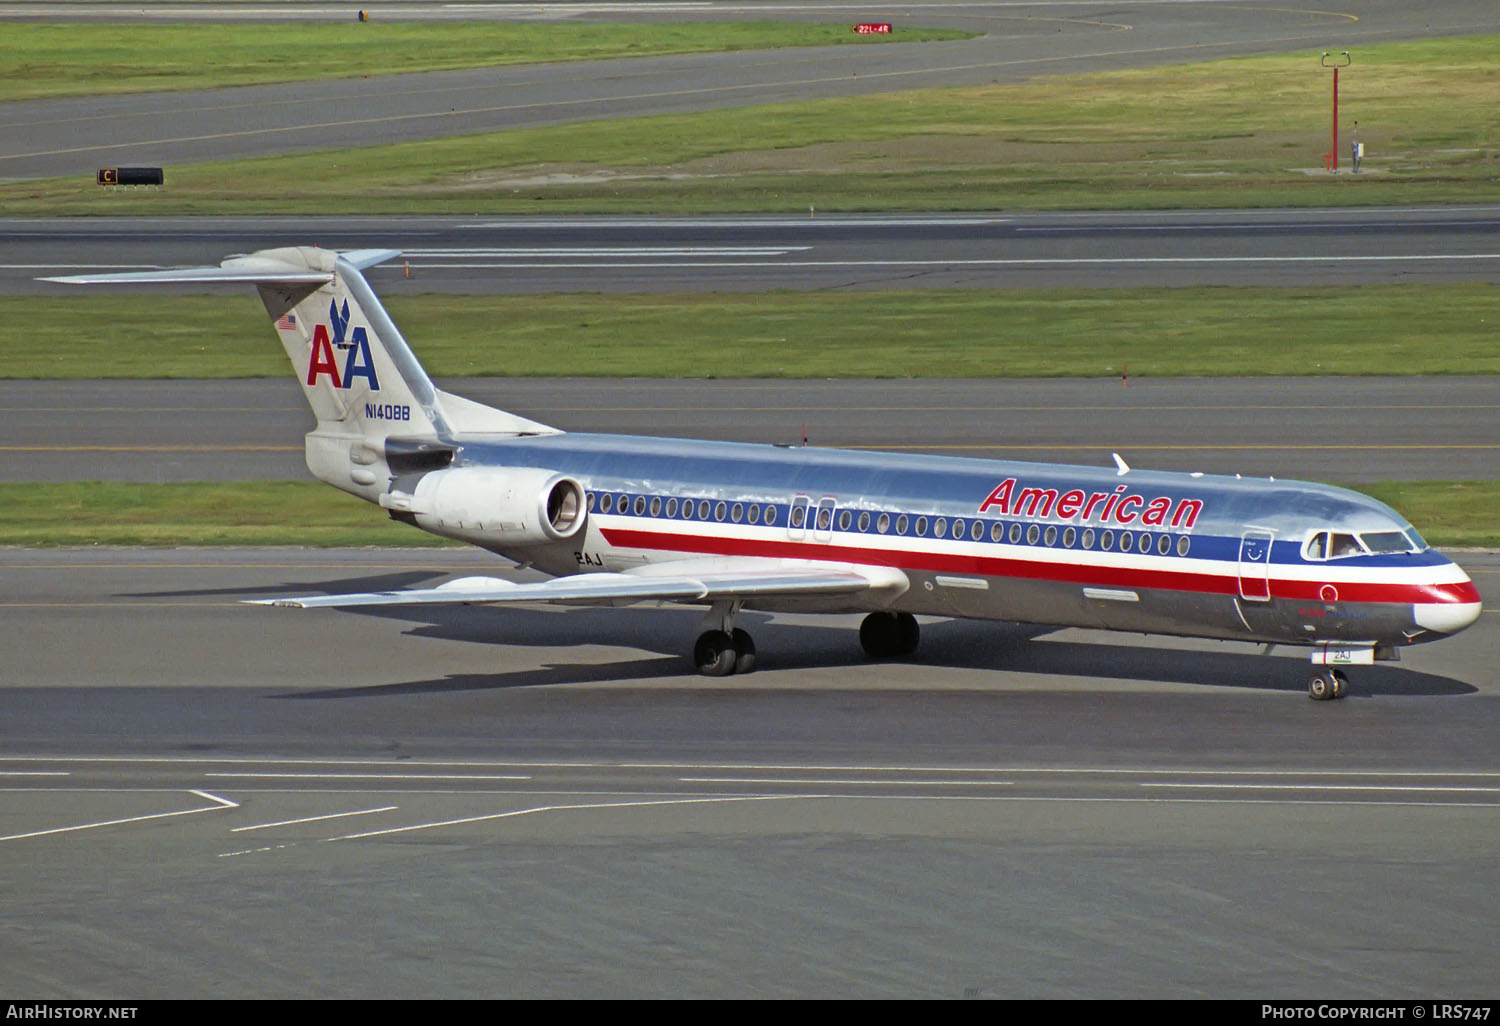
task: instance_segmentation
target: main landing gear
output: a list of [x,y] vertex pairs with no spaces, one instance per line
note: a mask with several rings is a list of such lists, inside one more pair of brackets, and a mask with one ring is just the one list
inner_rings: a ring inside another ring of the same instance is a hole
[[866,653],[873,658],[890,658],[907,656],[914,652],[919,642],[919,625],[910,613],[895,613],[882,611],[869,614],[862,623],[860,629],[860,642]]
[[[716,604],[705,617],[706,630],[698,637],[693,650],[694,664],[701,675],[717,677],[748,673],[756,667],[755,643],[747,631],[733,626],[733,619],[741,604],[737,603]],[[869,613],[860,626],[860,642],[866,653],[874,659],[909,656],[916,649],[919,639],[919,625],[910,613],[882,612]]]
[[1310,698],[1317,701],[1325,701],[1341,699],[1347,694],[1348,678],[1340,669],[1317,669],[1307,683]]
[[727,676],[731,674],[751,672],[755,667],[756,656],[753,640],[747,631],[735,627],[731,632],[720,629],[707,630],[695,642],[693,657],[699,673],[708,676]]
[[709,628],[700,635],[694,646],[693,655],[694,663],[700,674],[718,677],[751,672],[755,668],[756,656],[753,640],[747,631],[733,626],[733,618],[739,610],[741,602],[716,603],[705,617],[704,624]]

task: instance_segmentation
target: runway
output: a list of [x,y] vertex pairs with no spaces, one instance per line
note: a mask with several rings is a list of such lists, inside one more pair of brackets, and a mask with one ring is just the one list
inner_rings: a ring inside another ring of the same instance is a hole
[[282,245],[318,245],[324,248],[399,248],[406,259],[372,271],[372,282],[384,293],[694,292],[829,289],[1140,287],[1203,285],[1332,285],[1500,281],[1500,207],[1059,214],[989,212],[963,215],[678,218],[674,217],[484,218],[121,218],[0,221],[0,294],[76,295],[76,290],[35,281],[37,277],[218,263],[226,255]]
[[[1493,885],[1500,832],[1493,611],[1465,634],[1355,675],[1355,695],[1333,706],[1306,701],[1298,655],[1258,656],[1250,646],[1137,639],[1072,630],[1037,636],[1001,625],[933,622],[913,664],[867,664],[844,618],[776,617],[757,625],[763,669],[716,684],[690,675],[681,651],[699,621],[691,610],[476,609],[368,614],[245,607],[236,601],[291,588],[382,587],[495,566],[481,553],[271,551],[10,551],[1,553],[0,840],[13,922],[0,982],[9,994],[129,997],[492,996],[1407,997],[1484,992],[1499,903]],[[1500,600],[1500,560],[1466,556],[1488,608]]]
[[[623,4],[465,5],[469,15],[630,19],[795,18],[840,22],[883,16],[900,23],[978,28],[984,35],[968,41],[870,47],[811,48],[538,65],[408,75],[361,78],[201,91],[21,101],[0,105],[0,181],[94,173],[100,167],[127,165],[177,166],[195,162],[402,142],[541,125],[936,87],[1012,82],[1043,75],[1139,67],[1246,54],[1352,48],[1364,43],[1496,31],[1500,26],[1488,0],[1456,0],[1417,7],[1394,0],[1345,0],[1333,11],[1264,3],[1039,3],[1022,5],[869,3],[855,6],[814,2],[776,4]],[[126,5],[6,5],[13,18],[142,17]],[[204,7],[196,17],[244,19],[245,7]],[[319,16],[352,18],[356,8],[349,5]],[[400,17],[421,14],[425,8],[405,4]]]
[[[1500,449],[1500,380],[1480,377],[1360,379],[1132,379],[1127,387],[1118,379],[831,381],[590,380],[464,379],[439,383],[448,390],[564,429],[770,443],[817,445],[1110,466],[1115,451],[1136,467],[1355,483],[1388,480],[1468,480],[1492,478]],[[291,376],[264,380],[188,381],[0,382],[0,481],[113,480],[162,481],[307,479],[301,441],[313,421]]]

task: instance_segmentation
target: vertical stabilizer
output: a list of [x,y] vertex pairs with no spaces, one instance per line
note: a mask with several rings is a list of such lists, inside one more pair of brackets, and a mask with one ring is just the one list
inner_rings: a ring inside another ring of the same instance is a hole
[[288,247],[227,258],[220,266],[44,279],[72,284],[243,283],[255,285],[318,422],[306,439],[308,468],[321,480],[374,501],[390,485],[391,471],[386,459],[388,439],[398,438],[407,449],[413,442],[456,443],[463,434],[522,434],[557,433],[545,425],[439,391],[433,384],[361,273],[364,269],[400,255],[394,250],[329,251],[311,247]]

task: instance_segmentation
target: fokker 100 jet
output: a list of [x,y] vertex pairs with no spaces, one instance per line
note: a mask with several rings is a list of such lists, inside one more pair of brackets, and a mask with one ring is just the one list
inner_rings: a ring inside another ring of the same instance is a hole
[[1310,697],[1324,701],[1346,694],[1344,666],[1398,658],[1401,647],[1452,635],[1479,617],[1481,596],[1460,567],[1433,550],[1396,511],[1361,494],[1316,483],[1132,470],[1121,460],[1105,468],[566,432],[441,391],[434,386],[361,273],[398,252],[281,248],[228,258],[216,267],[47,279],[73,283],[244,283],[256,286],[318,421],[306,438],[306,465],[318,479],[381,506],[397,521],[479,546],[554,576],[541,584],[471,576],[423,589],[263,600],[297,607],[469,603],[625,604],[664,600],[709,607],[692,659],[704,675],[746,673],[756,662],[752,638],[734,623],[739,610],[865,612],[859,642],[875,659],[908,656],[918,646],[918,614],[1304,646],[1311,648]]

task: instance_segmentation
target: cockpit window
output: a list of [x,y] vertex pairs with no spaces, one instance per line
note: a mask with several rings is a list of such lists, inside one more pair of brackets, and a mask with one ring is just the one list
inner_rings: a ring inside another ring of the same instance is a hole
[[1304,555],[1307,560],[1322,561],[1363,555],[1365,550],[1361,546],[1355,535],[1348,533],[1341,533],[1322,531],[1313,535],[1306,544]]
[[1412,545],[1412,551],[1417,552],[1424,552],[1430,547],[1414,528],[1407,528],[1405,533]]
[[1411,551],[1412,547],[1410,540],[1403,532],[1397,531],[1363,533],[1360,537],[1367,548],[1373,553],[1382,553],[1405,552]]
[[1419,552],[1425,550],[1426,545],[1414,531],[1394,531],[1372,532],[1358,534],[1323,531],[1314,534],[1307,542],[1304,551],[1304,558],[1313,561],[1323,561],[1372,554]]

